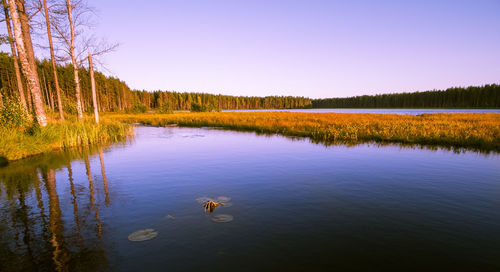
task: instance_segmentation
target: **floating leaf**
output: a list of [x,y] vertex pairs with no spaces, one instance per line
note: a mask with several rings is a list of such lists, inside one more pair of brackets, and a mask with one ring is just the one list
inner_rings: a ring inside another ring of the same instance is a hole
[[222,207],[231,207],[233,204],[230,202],[226,202],[228,203],[221,203]]
[[130,234],[128,237],[128,240],[135,242],[139,242],[149,240],[155,238],[158,234],[159,233],[153,230],[155,229],[142,229],[144,230],[139,230]]
[[171,215],[167,215],[166,218],[173,220],[175,220],[175,217]]
[[227,196],[218,196],[217,199],[218,202],[229,202],[231,199],[231,197]]
[[218,223],[224,223],[229,222],[233,220],[233,216],[228,214],[220,214],[212,216],[211,220]]

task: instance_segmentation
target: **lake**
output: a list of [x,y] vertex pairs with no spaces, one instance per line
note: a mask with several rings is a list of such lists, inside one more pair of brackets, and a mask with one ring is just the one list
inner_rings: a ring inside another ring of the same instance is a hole
[[259,110],[221,110],[224,112],[269,112],[273,111],[284,112],[298,112],[321,113],[364,113],[387,114],[397,114],[418,115],[422,114],[443,113],[500,113],[500,109],[422,109],[396,108],[329,108],[325,109],[321,108],[315,108],[313,109],[277,109],[271,110],[267,109]]
[[[106,147],[95,146],[47,154],[11,163],[0,170],[0,271],[60,270],[81,271],[302,271],[500,271],[500,155],[496,153],[459,152],[433,147],[364,144],[351,146],[314,144],[305,139],[200,128],[176,128],[136,127],[136,137],[129,141]],[[215,198],[225,196],[225,206],[216,207],[212,214],[205,212],[197,198]],[[158,234],[153,239],[140,242],[129,241],[128,236],[139,229],[154,229]],[[213,222],[222,215],[229,215],[230,222]]]

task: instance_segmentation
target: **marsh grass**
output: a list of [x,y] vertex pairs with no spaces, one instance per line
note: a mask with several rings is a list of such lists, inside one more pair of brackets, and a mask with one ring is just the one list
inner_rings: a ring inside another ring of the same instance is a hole
[[130,126],[113,120],[106,120],[96,125],[92,120],[86,120],[82,122],[74,121],[69,121],[59,122],[53,121],[43,128],[33,126],[26,128],[14,128],[0,127],[0,156],[10,160],[15,160],[38,154],[44,153],[56,149],[60,149],[102,143],[109,143],[119,141],[132,134],[133,132]]
[[367,142],[434,145],[458,148],[468,148],[486,151],[500,151],[500,114],[491,113],[448,113],[412,115],[378,114],[320,113],[273,112],[220,112],[218,113],[186,113],[164,114],[140,114],[136,115],[116,114],[107,114],[104,118],[130,123],[140,123],[145,125],[162,126],[177,124],[181,126],[202,127],[218,127],[226,129],[293,136],[307,137],[316,142],[333,143],[354,143]]

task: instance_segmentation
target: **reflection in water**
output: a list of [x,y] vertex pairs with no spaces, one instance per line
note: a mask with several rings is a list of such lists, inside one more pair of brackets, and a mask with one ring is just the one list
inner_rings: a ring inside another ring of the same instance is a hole
[[[0,271],[31,271],[35,270],[52,271],[71,271],[75,269],[85,271],[107,271],[107,264],[102,237],[102,225],[99,215],[99,206],[96,202],[96,190],[91,171],[91,156],[98,153],[104,185],[105,199],[106,205],[110,205],[109,190],[105,173],[105,165],[102,147],[84,151],[72,150],[67,152],[43,155],[11,163],[8,167],[0,168],[0,237]],[[72,161],[79,164],[78,159],[83,159],[88,180],[88,190],[83,186],[75,182],[73,175]],[[79,206],[89,207],[93,212],[92,219],[88,217],[88,213],[79,209]],[[72,205],[65,206],[67,199]],[[81,193],[89,196],[81,198]],[[71,223],[65,218],[73,218]],[[68,210],[63,207],[73,207]],[[65,215],[67,211],[71,216]],[[63,193],[68,189],[68,194]]]
[[77,234],[80,241],[81,248],[85,247],[84,246],[83,238],[81,234],[80,219],[79,221],[78,212],[78,208],[77,197],[75,191],[74,181],[73,176],[71,165],[71,163],[68,163],[67,168],[68,174],[68,178],[70,185],[70,189],[72,198],[73,210],[74,219],[77,231]]
[[95,213],[95,217],[97,225],[97,230],[99,238],[102,238],[102,227],[101,222],[99,216],[99,212],[97,207],[95,203],[94,190],[94,185],[91,172],[89,160],[88,156],[85,156],[84,158],[86,170],[87,177],[89,182],[90,200],[90,204]]
[[44,179],[47,191],[49,198],[49,228],[52,235],[50,240],[53,248],[53,257],[52,257],[55,267],[57,271],[67,271],[67,263],[69,258],[66,251],[64,247],[64,239],[63,234],[64,228],[63,223],[61,219],[61,212],[59,198],[56,189],[56,184],[55,171],[52,169],[42,169],[42,175]]
[[[253,134],[204,129],[137,127],[137,139],[133,144],[109,150],[93,147],[43,155],[12,163],[0,169],[0,271],[156,271],[241,270],[243,264],[248,271],[322,271],[326,268],[342,271],[397,271],[410,266],[424,271],[430,267],[441,270],[498,271],[500,213],[497,190],[500,185],[499,154],[486,155],[469,152],[458,155],[442,149],[435,151],[372,144],[368,145],[322,147],[297,138],[295,142],[280,136],[264,137]],[[136,243],[129,240],[145,239],[128,235],[142,229],[144,234],[157,235],[154,239]],[[209,201],[220,204],[209,217],[204,215],[201,209]],[[183,138],[185,133],[206,135],[205,137]],[[231,196],[237,201],[230,205]]]
[[105,168],[103,156],[103,152],[101,147],[99,147],[99,157],[101,168],[101,173],[103,180],[105,195],[105,200],[106,206],[109,206],[109,197],[108,184],[105,172]]

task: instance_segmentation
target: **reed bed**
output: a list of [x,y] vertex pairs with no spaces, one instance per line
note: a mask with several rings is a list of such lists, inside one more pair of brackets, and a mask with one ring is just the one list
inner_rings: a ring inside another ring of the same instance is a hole
[[176,124],[180,126],[203,127],[219,127],[227,129],[259,132],[293,136],[308,137],[313,140],[328,143],[350,143],[369,142],[432,145],[477,149],[485,151],[500,151],[500,114],[491,113],[454,113],[424,114],[416,116],[408,115],[378,114],[319,113],[265,112],[231,112],[219,113],[186,113],[164,114],[107,114],[105,118],[123,122],[157,126],[165,126],[171,124]]
[[129,125],[113,120],[106,120],[97,124],[90,120],[86,120],[82,122],[75,121],[55,122],[50,122],[45,128],[31,128],[25,129],[0,127],[0,157],[4,157],[8,160],[15,160],[42,153],[58,149],[102,143],[109,143],[119,141],[134,133]]

